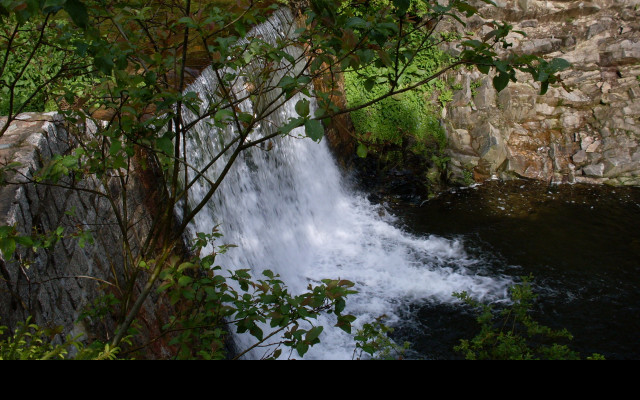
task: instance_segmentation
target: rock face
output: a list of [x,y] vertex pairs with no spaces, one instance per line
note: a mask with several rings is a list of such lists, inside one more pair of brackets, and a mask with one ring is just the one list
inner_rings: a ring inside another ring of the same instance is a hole
[[476,71],[460,70],[448,78],[463,88],[454,93],[456,101],[448,105],[445,118],[450,145],[448,152],[451,158],[450,167],[453,176],[461,177],[472,171],[477,180],[494,175],[503,178],[520,177],[555,182],[582,182],[640,186],[640,0],[559,1],[509,0],[498,2],[499,8],[480,8],[484,18],[474,17],[463,32],[473,30],[479,37],[491,31],[484,23],[493,20],[505,20],[528,36],[512,33],[511,41],[516,52],[539,55],[550,58],[563,58],[572,63],[572,68],[561,73],[565,86],[551,87],[545,95],[539,95],[539,84],[523,74],[518,76],[518,80],[499,93],[493,89],[491,78]]
[[[93,192],[104,189],[100,182],[87,180],[75,181],[72,176],[65,177],[58,183],[73,189],[32,182],[33,175],[55,155],[63,155],[74,148],[74,141],[58,115],[29,113],[20,115],[0,140],[0,161],[3,165],[8,161],[20,163],[17,172],[8,178],[11,184],[0,187],[0,226],[16,226],[19,235],[28,235],[34,232],[52,232],[59,228],[60,240],[48,250],[40,249],[36,251],[19,247],[10,260],[0,254],[0,323],[11,328],[29,316],[35,317],[35,322],[42,326],[65,328],[62,334],[84,334],[85,339],[100,335],[107,327],[114,328],[114,315],[107,315],[105,320],[98,324],[96,319],[79,323],[75,323],[84,308],[102,295],[111,293],[116,289],[105,282],[123,281],[122,234],[115,220],[109,201]],[[139,223],[128,233],[132,236],[142,235],[149,230],[153,213],[151,191],[143,182],[142,173],[131,175],[130,192],[127,198],[129,212]],[[165,309],[160,299],[155,299],[157,307],[147,307],[140,320],[146,332],[157,332]],[[79,228],[91,233],[92,240],[81,243],[76,236]],[[163,343],[149,352],[149,356],[161,356]]]

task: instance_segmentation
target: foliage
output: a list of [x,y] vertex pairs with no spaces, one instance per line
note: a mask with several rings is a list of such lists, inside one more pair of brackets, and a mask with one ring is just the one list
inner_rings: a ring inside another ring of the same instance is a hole
[[[446,137],[439,123],[439,111],[430,106],[428,98],[435,89],[440,92],[439,98],[443,104],[451,100],[452,92],[443,87],[440,80],[435,80],[410,91],[385,98],[365,108],[354,111],[351,114],[358,140],[362,146],[374,151],[384,159],[393,156],[393,152],[410,152],[428,160],[433,156],[439,156],[446,146]],[[397,85],[404,85],[433,75],[441,68],[451,63],[451,57],[437,48],[436,40],[426,43],[420,30],[416,30],[399,43],[407,57],[406,61],[400,65],[392,60],[377,59],[376,62],[361,69],[355,69],[345,74],[345,93],[348,105],[352,107],[358,107],[384,95]],[[381,2],[380,7],[389,5],[388,2]],[[413,7],[417,6],[419,2],[412,2]],[[376,7],[374,2],[370,7]]]
[[[39,112],[58,110],[57,103],[65,100],[72,104],[93,82],[94,73],[86,58],[74,51],[73,42],[80,39],[73,26],[63,19],[49,17],[39,21],[31,16],[36,11],[33,3],[26,2],[27,8],[20,12],[10,13],[2,19],[2,28],[0,28],[0,49],[4,50],[0,56],[0,115],[14,116],[22,112],[35,111]],[[14,2],[17,9],[20,2]]]
[[116,359],[119,349],[111,347],[107,344],[95,343],[88,347],[79,341],[79,336],[73,338],[68,336],[58,344],[54,344],[55,338],[60,336],[63,327],[51,329],[41,327],[31,322],[30,316],[25,323],[18,323],[16,330],[11,334],[7,334],[8,328],[0,325],[0,360],[55,360],[68,359],[101,360]]
[[[412,143],[411,151],[426,156],[439,150],[436,141],[441,141],[445,137],[440,127],[437,114],[424,104],[427,93],[427,86],[420,89],[386,98],[378,103],[364,109],[355,111],[351,115],[360,142],[371,149],[390,147],[403,148],[403,142]],[[356,80],[352,82],[352,75],[347,75],[345,82],[347,98],[350,105],[357,106],[385,93],[389,89],[384,85],[377,85],[368,92],[364,90],[362,81]],[[431,147],[431,152],[427,151],[426,147]]]
[[[164,270],[161,277],[163,283],[157,291],[166,293],[173,304],[179,305],[179,310],[163,329],[163,335],[174,333],[171,344],[179,347],[176,359],[224,359],[231,355],[226,353],[225,340],[229,332],[227,326],[234,327],[236,332],[241,334],[247,332],[257,340],[255,344],[233,356],[237,359],[251,350],[259,348],[264,351],[262,359],[278,359],[282,354],[283,346],[290,349],[289,356],[294,349],[301,358],[310,347],[320,342],[319,338],[324,328],[313,323],[320,314],[328,312],[336,316],[336,327],[350,333],[354,316],[343,314],[347,295],[355,293],[352,282],[344,280],[325,280],[317,286],[309,285],[307,292],[296,295],[291,293],[279,276],[268,270],[263,272],[264,279],[253,280],[248,270],[230,271],[228,276],[221,274],[221,267],[215,264],[216,254],[225,253],[228,247],[223,245],[217,251],[202,258],[196,257],[190,262],[179,264],[175,263],[172,267]],[[215,229],[210,235],[198,234],[196,252],[220,236]],[[270,339],[275,342],[266,343]]]
[[[464,355],[467,360],[531,360],[536,359],[559,360],[574,360],[580,358],[579,354],[571,349],[565,344],[555,343],[556,339],[569,341],[574,338],[566,329],[554,330],[535,321],[530,314],[533,302],[537,296],[532,292],[531,277],[522,277],[522,283],[515,285],[510,289],[512,305],[501,311],[498,318],[490,305],[482,304],[474,300],[465,292],[455,293],[454,296],[462,300],[467,304],[478,311],[477,321],[480,325],[480,332],[471,340],[463,339],[454,349]],[[602,359],[602,355],[594,354],[588,359]]]
[[468,169],[464,169],[462,172],[462,185],[467,186],[468,186],[472,185],[475,181],[473,177],[473,173],[472,170]]
[[362,359],[365,354],[374,359],[385,360],[400,360],[404,358],[404,354],[410,345],[407,341],[401,346],[396,343],[388,336],[393,333],[393,329],[387,326],[383,323],[384,315],[369,323],[365,323],[362,328],[358,330],[354,338],[356,342],[356,347],[353,354],[353,359]]
[[[46,249],[50,248],[62,238],[64,230],[62,227],[58,227],[54,230],[43,233],[35,233],[31,235],[23,235],[19,234],[15,226],[0,226],[0,252],[5,259],[11,259],[18,245],[36,251],[39,249]],[[80,233],[78,236],[82,236]]]
[[[319,343],[324,327],[314,322],[321,313],[335,314],[336,327],[350,333],[354,316],[343,313],[348,295],[354,294],[352,282],[344,280],[326,280],[315,286],[309,285],[307,292],[297,295],[291,294],[279,276],[267,270],[263,272],[264,279],[253,280],[248,270],[230,271],[227,277],[220,273],[221,267],[214,264],[216,255],[225,252],[229,246],[223,244],[213,253],[203,257],[196,256],[189,262],[179,264],[177,258],[172,259],[169,267],[163,270],[157,293],[165,293],[177,310],[163,328],[158,337],[150,338],[149,342],[137,347],[132,342],[138,332],[132,328],[123,342],[128,345],[126,351],[97,339],[91,339],[88,346],[78,337],[66,339],[62,344],[54,345],[52,340],[60,334],[62,326],[54,330],[44,329],[32,323],[19,324],[15,334],[0,343],[0,359],[104,359],[131,358],[137,351],[166,336],[172,337],[168,344],[177,348],[174,359],[216,359],[239,358],[251,350],[262,349],[262,359],[277,359],[282,356],[284,347],[289,349],[286,357],[290,358],[294,349],[301,358],[313,346]],[[81,313],[78,321],[98,322],[121,306],[121,301],[111,293],[98,298]],[[234,327],[237,333],[248,333],[255,338],[255,344],[237,354],[228,354],[226,343],[230,327]],[[210,234],[198,233],[194,248],[196,253],[219,237],[215,230]],[[384,347],[376,342],[383,339],[382,334],[376,334],[375,341],[363,348],[367,351],[374,345],[376,351],[386,351],[392,344],[387,338],[383,343]],[[376,321],[375,328],[387,332],[388,328]],[[151,268],[155,260],[144,263],[143,268]],[[0,327],[0,338],[5,332],[7,327]],[[367,333],[359,332],[356,340]]]
[[482,80],[478,80],[470,83],[471,96],[474,97],[478,94],[477,89],[482,86],[483,83]]
[[[440,151],[439,142],[447,140],[440,126],[438,118],[430,108],[425,106],[426,87],[413,91],[386,98],[367,108],[353,112],[351,116],[360,143],[369,150],[376,151],[384,156],[384,151],[401,150],[406,147],[412,152],[427,158],[432,154]],[[352,75],[346,75],[345,80],[346,92],[349,105],[356,106],[385,93],[389,88],[384,85],[377,85],[368,92],[364,90],[361,80],[352,81]]]
[[[122,308],[108,344],[96,344],[109,357],[126,344],[144,303],[159,284],[181,309],[165,329],[176,335],[177,357],[219,358],[224,333],[212,327],[223,318],[234,318],[237,331],[250,333],[260,343],[268,337],[261,326],[265,324],[285,335],[279,345],[296,350],[301,355],[319,340],[322,326],[301,327],[303,321],[312,322],[319,311],[335,314],[338,327],[349,331],[354,317],[341,314],[351,285],[348,281],[325,280],[301,295],[290,294],[278,277],[266,271],[265,279],[253,280],[245,270],[221,277],[210,256],[180,252],[186,229],[220,187],[234,163],[244,151],[303,127],[307,137],[319,142],[324,137],[323,123],[340,114],[360,111],[376,104],[383,104],[396,116],[394,128],[382,134],[395,135],[399,129],[417,132],[416,143],[405,143],[420,152],[442,147],[446,138],[435,118],[421,118],[423,95],[441,74],[460,65],[475,65],[481,72],[498,71],[493,84],[501,90],[521,69],[534,75],[544,86],[558,81],[556,74],[567,62],[526,57],[500,58],[492,46],[505,45],[511,26],[496,24],[486,41],[462,41],[465,50],[458,59],[433,58],[437,41],[454,38],[430,35],[431,27],[443,20],[473,15],[478,11],[465,1],[453,0],[447,5],[424,1],[393,0],[380,7],[369,7],[365,1],[312,0],[302,13],[304,23],[292,35],[279,37],[274,44],[249,33],[253,26],[266,20],[278,5],[270,1],[254,0],[233,2],[134,0],[0,0],[0,88],[7,117],[0,124],[0,138],[19,113],[54,99],[69,123],[69,130],[79,147],[53,159],[27,181],[82,191],[108,202],[121,237],[122,279],[112,278],[118,298],[108,304]],[[203,169],[194,168],[185,147],[194,126],[202,121],[228,133],[223,146]],[[136,173],[157,183],[156,204],[148,232],[135,231],[138,223],[130,213],[130,183]],[[9,263],[17,247],[52,246],[55,239],[69,234],[55,229],[51,232],[19,233],[21,227],[1,227],[2,255]],[[366,92],[374,93],[355,106],[339,108],[331,92],[337,89],[336,73],[361,74],[372,71],[362,83]],[[212,66],[218,86],[214,93],[202,94],[186,88],[193,77],[195,60]],[[305,96],[295,104],[297,115],[282,126],[270,127],[270,116],[280,111],[287,100],[300,93]],[[99,183],[95,189],[65,184],[68,175],[74,183],[88,177]],[[196,182],[203,187],[204,195],[196,204],[189,204]],[[2,167],[2,184],[20,184],[9,179],[15,165]],[[327,81],[323,91],[314,89],[313,81]],[[82,232],[74,235],[88,243],[91,237]],[[309,98],[315,98],[319,106],[311,108]],[[366,146],[357,148],[360,155],[368,153]],[[384,140],[399,142],[391,135]]]
[[513,31],[513,26],[507,23],[494,22],[492,25],[495,29],[485,35],[482,41],[475,39],[466,40],[461,43],[465,49],[459,57],[469,63],[475,64],[480,72],[487,74],[493,69],[496,73],[492,80],[494,88],[499,92],[506,88],[510,81],[516,83],[516,72],[520,71],[530,74],[536,82],[540,82],[540,94],[542,95],[546,93],[550,84],[560,83],[561,79],[556,74],[570,67],[570,63],[564,59],[556,58],[548,61],[536,55],[508,53],[508,57],[499,57],[498,48],[505,50],[512,46],[507,37],[512,31],[526,37],[523,31]]
[[[6,337],[0,341],[0,360],[33,360],[62,359],[69,353],[69,349],[77,345],[73,339],[69,338],[63,343],[58,345],[51,344],[51,339],[60,332],[58,332],[38,327],[37,325],[30,323],[30,318],[24,323],[20,323],[17,328],[15,333]],[[7,331],[7,327],[0,326],[0,337],[3,337]]]

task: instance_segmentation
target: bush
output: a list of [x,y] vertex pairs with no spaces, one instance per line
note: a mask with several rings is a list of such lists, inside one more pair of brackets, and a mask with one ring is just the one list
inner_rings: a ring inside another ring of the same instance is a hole
[[[474,338],[461,340],[459,345],[454,347],[454,350],[464,355],[467,360],[580,360],[580,354],[572,350],[565,344],[555,343],[556,340],[572,341],[573,337],[566,329],[555,330],[540,324],[531,317],[530,312],[533,302],[537,296],[532,292],[531,277],[523,277],[523,282],[510,288],[512,305],[496,315],[491,306],[479,303],[471,298],[466,292],[457,293],[453,295],[462,300],[476,310],[479,314],[477,320],[480,326],[480,331]],[[587,359],[604,359],[600,354],[594,354]]]

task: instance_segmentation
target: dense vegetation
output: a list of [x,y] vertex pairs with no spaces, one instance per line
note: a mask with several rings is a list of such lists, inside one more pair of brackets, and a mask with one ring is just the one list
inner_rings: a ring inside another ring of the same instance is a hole
[[[470,339],[462,339],[459,345],[455,346],[455,350],[463,355],[468,360],[581,360],[580,354],[572,350],[568,344],[574,337],[565,329],[555,330],[539,323],[530,314],[537,296],[533,293],[532,276],[522,278],[522,282],[510,288],[512,304],[497,313],[490,305],[482,304],[474,300],[465,292],[453,294],[478,312],[477,321],[481,329],[476,336]],[[590,360],[600,360],[605,359],[602,355],[595,353],[586,358]]]
[[[427,184],[437,182],[428,182],[429,178],[438,180],[446,166],[447,158],[444,152],[447,145],[446,133],[440,123],[440,108],[451,100],[452,91],[442,78],[437,78],[412,90],[383,99],[365,108],[354,111],[350,114],[359,146],[358,153],[361,157],[370,156],[376,157],[380,167],[387,169],[402,169],[411,168],[422,171]],[[456,60],[440,48],[442,44],[459,37],[443,33],[426,35],[420,30],[410,32],[402,46],[402,50],[411,54],[399,67],[398,85],[404,86],[410,83],[433,75]],[[394,69],[381,61],[345,73],[345,94],[348,106],[356,107],[380,97],[392,89]],[[421,18],[428,18],[428,13],[420,9],[420,2],[411,2],[410,12]],[[389,2],[380,1],[367,4],[369,8],[382,7]],[[366,13],[371,11],[359,9],[358,13]],[[428,174],[435,167],[436,174]]]
[[[264,355],[268,358],[280,356],[284,348],[301,356],[320,340],[323,327],[313,324],[320,313],[334,314],[337,328],[350,332],[355,317],[343,313],[353,282],[327,279],[302,294],[291,294],[277,276],[266,270],[262,279],[253,279],[246,270],[223,274],[214,257],[226,248],[215,245],[217,231],[199,233],[188,252],[181,248],[188,225],[214,195],[238,156],[245,150],[304,126],[308,138],[319,141],[324,135],[322,122],[347,112],[366,113],[369,105],[386,104],[391,113],[370,121],[382,127],[390,121],[401,129],[376,131],[374,138],[361,136],[360,156],[383,140],[405,146],[404,139],[383,135],[412,134],[414,151],[435,154],[443,148],[443,137],[432,117],[421,104],[428,84],[448,70],[463,65],[494,74],[494,86],[501,91],[519,70],[531,73],[545,88],[557,79],[554,73],[566,67],[566,61],[549,62],[534,56],[497,57],[496,46],[508,47],[505,40],[512,27],[495,22],[495,30],[483,40],[463,40],[463,51],[457,59],[434,59],[433,25],[451,17],[457,21],[478,11],[465,1],[453,0],[447,5],[424,1],[395,0],[371,6],[367,1],[312,0],[309,7],[297,7],[304,21],[295,37],[283,37],[274,44],[246,34],[253,25],[264,21],[279,4],[261,1],[147,0],[0,0],[0,111],[7,116],[0,123],[0,138],[21,111],[57,109],[64,114],[79,146],[73,152],[53,158],[29,183],[64,186],[61,176],[94,177],[102,186],[90,192],[109,201],[122,235],[123,280],[110,281],[117,295],[101,297],[83,316],[87,318],[113,318],[117,326],[91,345],[89,358],[130,357],[165,335],[176,347],[175,358],[228,358],[224,344],[229,329],[253,335],[257,347],[276,334],[283,336]],[[161,193],[150,231],[142,237],[130,234],[134,224],[127,208],[129,179],[136,167],[153,172]],[[205,170],[194,170],[184,147],[191,128],[202,119],[234,134]],[[15,249],[52,247],[61,236],[73,235],[90,243],[91,231],[81,226],[80,231],[24,232],[23,227],[5,226],[0,228],[0,250],[5,261],[19,264]],[[10,334],[2,349],[11,349],[8,357],[63,357],[68,348],[49,347],[38,327],[27,325]],[[176,310],[159,337],[139,338],[136,321],[143,305],[154,291],[166,293]],[[337,72],[365,75],[358,103],[342,109],[331,100],[338,83],[332,80]],[[251,134],[297,92],[317,99],[319,106],[313,113],[306,98],[296,102],[298,116],[256,138]],[[212,65],[219,87],[207,100],[185,90],[197,63]],[[361,353],[373,354],[385,347],[386,328],[371,322],[355,338]],[[200,203],[189,208],[184,201],[199,180],[208,190]],[[0,182],[10,186],[15,164],[2,165]],[[74,122],[93,122],[95,133],[74,129]],[[327,91],[315,91],[312,81],[325,80]],[[206,173],[215,163],[224,163],[212,179]],[[260,106],[249,112],[239,106],[248,100]],[[195,121],[187,123],[183,115],[186,109],[196,114]],[[215,251],[200,256],[201,250],[209,244]],[[176,221],[174,211],[182,204],[181,220]],[[287,48],[302,48],[306,52],[290,53]],[[90,190],[72,185],[69,190]],[[78,343],[75,337],[65,343]]]
[[47,21],[50,25],[56,24],[56,29],[39,29],[37,19],[25,19],[24,23],[19,23],[21,13],[9,15],[2,30],[3,56],[0,73],[3,79],[0,89],[0,115],[13,115],[23,112],[58,111],[61,101],[67,100],[72,104],[75,98],[83,94],[91,83],[91,78],[93,69],[89,64],[90,60],[77,53],[69,44],[81,38],[73,31],[77,28],[65,20]]

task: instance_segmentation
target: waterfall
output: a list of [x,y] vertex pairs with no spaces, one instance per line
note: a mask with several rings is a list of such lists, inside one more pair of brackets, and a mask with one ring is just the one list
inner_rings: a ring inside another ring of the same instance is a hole
[[[305,131],[293,130],[290,135],[273,141],[269,149],[258,147],[247,150],[238,158],[216,194],[191,224],[190,232],[211,232],[212,227],[219,225],[225,243],[238,245],[215,260],[225,269],[251,268],[255,277],[260,277],[264,269],[278,273],[293,293],[301,293],[310,284],[318,283],[323,279],[346,279],[354,282],[359,293],[347,299],[347,312],[358,317],[355,325],[370,322],[378,316],[386,315],[388,324],[398,323],[404,310],[417,301],[453,302],[452,292],[466,290],[478,299],[497,299],[505,295],[507,283],[498,279],[480,276],[476,271],[479,261],[468,257],[461,242],[433,236],[415,237],[394,226],[394,219],[367,201],[366,196],[349,189],[324,140],[319,143],[297,137]],[[309,359],[350,359],[354,349],[353,338],[336,328],[330,316],[318,323],[325,326],[320,345],[312,347],[305,357]],[[201,122],[192,133],[186,147],[193,167],[202,168],[221,147],[221,142],[227,133]],[[278,12],[265,24],[257,28],[264,37],[283,35],[294,26],[289,12]],[[188,90],[203,94],[211,93],[216,86],[215,74],[207,69]],[[292,116],[297,116],[294,107],[301,93],[282,106],[280,113],[271,118],[273,124],[283,124]],[[189,203],[194,206],[203,198],[208,186],[200,181],[189,194]],[[220,167],[214,165],[207,173],[213,180],[219,173]],[[248,338],[238,337],[241,346],[249,346]],[[248,102],[241,106],[250,111],[253,105]]]

